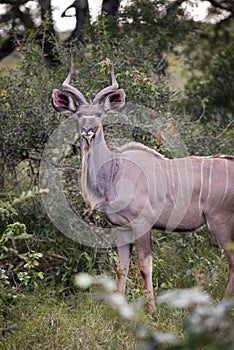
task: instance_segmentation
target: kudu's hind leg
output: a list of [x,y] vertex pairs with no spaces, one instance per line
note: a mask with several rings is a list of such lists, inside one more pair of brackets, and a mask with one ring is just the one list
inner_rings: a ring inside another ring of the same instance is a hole
[[131,252],[132,248],[132,244],[125,244],[127,245],[118,246],[118,257],[117,276],[117,290],[118,292],[123,294],[125,291],[125,284],[129,268]]
[[234,295],[234,256],[233,245],[231,248],[230,243],[234,244],[234,215],[230,213],[226,214],[227,215],[220,213],[213,217],[212,216],[212,220],[207,220],[208,225],[210,230],[214,235],[216,237],[217,241],[222,249],[229,265],[229,278],[224,297],[229,297]]
[[150,231],[146,233],[136,241],[137,250],[138,256],[138,263],[141,274],[142,275],[145,282],[146,289],[148,294],[149,294],[148,309],[149,312],[153,312],[155,309],[155,305],[153,288],[152,279],[152,248],[151,233]]
[[[229,265],[229,278],[227,286],[225,291],[224,298],[234,296],[234,253],[233,249],[234,241],[234,230],[233,233],[232,240],[228,240],[224,246],[223,245],[224,253],[225,255]],[[230,244],[230,243],[232,243],[232,247]],[[228,245],[229,242],[229,246]]]
[[[233,249],[233,247],[229,247],[225,245],[224,247],[223,245],[224,253],[229,265],[229,278],[227,286],[225,291],[224,298],[228,298],[229,297],[234,296],[234,252],[230,249]],[[230,243],[230,240],[229,242],[226,243]],[[231,242],[234,243],[234,241]]]

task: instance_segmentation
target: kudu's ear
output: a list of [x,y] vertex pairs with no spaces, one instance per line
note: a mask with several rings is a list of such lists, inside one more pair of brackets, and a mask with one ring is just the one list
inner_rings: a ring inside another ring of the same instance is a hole
[[111,112],[115,112],[119,110],[125,106],[125,101],[126,95],[123,89],[119,89],[117,90],[109,95],[108,95],[106,99],[103,107],[105,111],[105,112],[109,113]]
[[73,98],[69,95],[56,89],[54,89],[52,95],[52,104],[56,111],[57,111],[62,114],[70,113],[74,113],[76,112],[78,108],[75,104]]

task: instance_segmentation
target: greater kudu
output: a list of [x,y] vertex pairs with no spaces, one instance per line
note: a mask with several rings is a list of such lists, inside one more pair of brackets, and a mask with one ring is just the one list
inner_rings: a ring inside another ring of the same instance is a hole
[[62,86],[67,93],[55,89],[52,95],[54,108],[61,113],[75,113],[79,118],[79,124],[81,139],[82,167],[82,189],[83,197],[87,207],[91,210],[98,205],[110,222],[118,227],[119,233],[118,248],[119,266],[117,270],[118,281],[117,286],[119,292],[123,293],[125,288],[125,282],[129,267],[132,244],[134,241],[137,247],[139,268],[144,279],[149,298],[148,310],[153,311],[155,307],[152,280],[152,257],[151,228],[166,229],[178,231],[192,231],[207,223],[209,230],[213,233],[224,252],[228,262],[230,275],[225,295],[230,297],[234,292],[234,252],[228,248],[228,243],[234,242],[234,157],[230,156],[198,157],[189,157],[177,159],[166,159],[158,153],[138,143],[130,143],[115,152],[109,150],[104,139],[102,120],[110,112],[117,111],[125,105],[125,91],[118,88],[114,73],[113,62],[110,68],[111,86],[105,88],[97,94],[92,103],[88,103],[80,91],[70,85],[74,68],[72,60],[69,73]]

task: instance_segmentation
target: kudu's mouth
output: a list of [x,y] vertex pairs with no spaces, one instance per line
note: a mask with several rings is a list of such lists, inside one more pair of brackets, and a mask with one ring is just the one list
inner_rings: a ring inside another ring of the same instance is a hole
[[95,135],[95,131],[97,131],[92,129],[93,128],[88,127],[84,127],[82,132],[81,135],[84,139],[86,139],[87,142],[90,147],[91,142]]
[[84,132],[82,133],[82,137],[84,137],[87,141],[90,146],[90,144],[92,139],[94,135],[94,132],[90,130],[88,133]]

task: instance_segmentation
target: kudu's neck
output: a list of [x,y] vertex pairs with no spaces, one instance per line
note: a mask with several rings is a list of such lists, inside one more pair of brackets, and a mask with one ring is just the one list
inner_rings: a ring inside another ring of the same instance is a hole
[[81,179],[82,187],[82,193],[87,209],[91,212],[99,202],[101,202],[104,196],[105,188],[104,190],[106,180],[104,179],[108,177],[108,171],[105,171],[109,162],[112,158],[112,153],[107,146],[105,140],[102,126],[101,125],[89,145],[86,140],[82,138],[81,143],[82,169],[82,175]]

